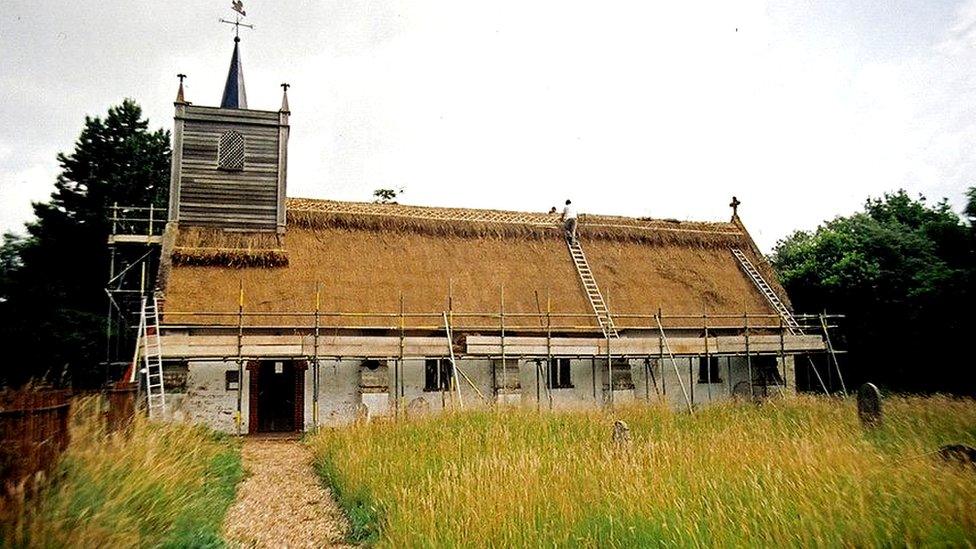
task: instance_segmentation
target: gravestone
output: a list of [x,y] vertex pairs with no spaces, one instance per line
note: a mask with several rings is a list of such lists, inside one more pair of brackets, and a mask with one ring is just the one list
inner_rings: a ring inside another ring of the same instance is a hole
[[939,453],[940,457],[946,462],[962,466],[967,466],[976,468],[976,448],[961,444],[950,444],[940,448]]
[[873,383],[865,383],[859,388],[857,396],[857,403],[858,415],[864,429],[871,429],[879,427],[882,422],[882,398],[879,390]]
[[355,413],[355,420],[359,423],[368,422],[370,418],[370,411],[368,406],[364,403],[360,403],[356,406]]
[[417,397],[410,401],[407,406],[407,413],[408,417],[424,415],[430,413],[430,403],[423,397]]
[[627,444],[631,441],[631,436],[629,426],[622,420],[616,420],[614,423],[612,435],[612,439],[615,445],[620,446]]

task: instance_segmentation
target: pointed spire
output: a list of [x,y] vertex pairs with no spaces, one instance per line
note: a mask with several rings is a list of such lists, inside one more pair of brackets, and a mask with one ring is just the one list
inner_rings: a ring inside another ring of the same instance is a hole
[[227,79],[221,102],[221,108],[247,109],[247,104],[242,65],[239,49],[240,38],[235,36],[234,41],[235,43]]
[[291,84],[286,83],[282,83],[281,86],[283,89],[283,93],[281,106],[279,112],[290,113],[290,110],[288,100],[287,91]]
[[184,96],[184,92],[183,81],[186,77],[186,75],[181,73],[176,76],[179,78],[179,86],[177,95],[175,103],[186,103]]

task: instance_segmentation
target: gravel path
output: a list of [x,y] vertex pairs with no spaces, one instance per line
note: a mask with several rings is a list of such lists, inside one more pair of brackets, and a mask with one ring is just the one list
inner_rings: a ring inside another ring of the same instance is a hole
[[347,547],[343,537],[347,531],[346,521],[328,489],[323,487],[313,469],[311,453],[298,441],[278,440],[245,439],[242,454],[246,477],[238,489],[237,498],[224,520],[224,536],[229,543],[247,547]]

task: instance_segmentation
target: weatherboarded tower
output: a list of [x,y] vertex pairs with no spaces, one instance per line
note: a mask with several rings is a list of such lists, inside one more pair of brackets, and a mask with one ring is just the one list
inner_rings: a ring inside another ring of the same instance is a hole
[[235,36],[232,58],[220,107],[194,105],[184,99],[182,77],[175,105],[175,111],[169,211],[169,220],[183,226],[200,226],[235,231],[284,233],[285,227],[285,205],[289,127],[289,112],[286,84],[280,110],[274,111],[248,109],[241,59],[239,37]]

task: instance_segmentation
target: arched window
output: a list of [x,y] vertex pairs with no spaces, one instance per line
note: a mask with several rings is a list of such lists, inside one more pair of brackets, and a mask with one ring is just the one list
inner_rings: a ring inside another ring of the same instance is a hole
[[238,132],[233,130],[229,130],[221,135],[218,148],[218,168],[223,170],[234,171],[242,171],[244,166],[245,146],[244,136]]

